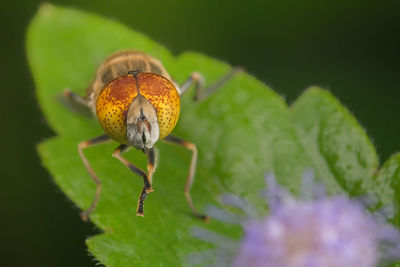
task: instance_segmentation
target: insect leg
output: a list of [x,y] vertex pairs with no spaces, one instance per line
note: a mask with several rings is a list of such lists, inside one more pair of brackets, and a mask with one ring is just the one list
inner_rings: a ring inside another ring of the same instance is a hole
[[222,86],[235,75],[239,72],[241,72],[244,70],[240,67],[233,67],[230,71],[213,84],[206,88],[205,87],[205,80],[202,74],[198,72],[192,72],[189,78],[180,86],[180,91],[181,96],[191,85],[195,84],[195,90],[194,101],[202,101]]
[[147,166],[148,172],[148,176],[150,183],[151,184],[152,184],[153,176],[154,170],[155,172],[156,164],[156,159],[155,152],[153,148],[150,148],[146,153],[148,163]]
[[[156,162],[154,149],[152,148],[146,152],[146,154],[148,162],[147,166],[148,172],[148,176],[150,183],[151,184],[152,184],[153,174],[156,167]],[[149,191],[146,191],[146,186],[144,185],[140,194],[137,209],[137,213],[135,213],[139,216],[144,216],[143,209],[144,211],[144,201],[148,193],[152,192],[153,188],[151,187]]]
[[177,144],[183,146],[188,149],[192,151],[192,156],[189,171],[184,189],[185,196],[189,206],[190,207],[193,214],[198,218],[208,221],[209,217],[197,211],[193,204],[192,199],[190,194],[190,190],[194,181],[197,161],[198,152],[197,148],[195,144],[181,139],[177,137],[170,135],[167,136],[167,137],[163,139],[164,141]]
[[86,157],[84,156],[83,149],[99,144],[104,143],[111,140],[107,135],[101,135],[101,136],[85,141],[79,143],[78,145],[78,149],[80,157],[91,177],[96,184],[96,193],[94,199],[91,204],[89,208],[81,213],[81,216],[84,221],[87,221],[88,217],[93,211],[96,207],[98,203],[101,191],[101,181],[96,174],[90,165]]
[[[120,146],[116,148],[112,156],[118,159],[131,170],[138,175],[142,177],[143,177],[144,185],[142,191],[140,195],[139,200],[137,211],[137,215],[142,216],[143,216],[143,203],[148,193],[152,192],[153,190],[151,186],[151,181],[146,173],[142,170],[121,156],[121,154],[131,147],[124,144],[121,144]],[[151,164],[154,166],[154,163]]]
[[[68,89],[65,89],[63,93],[64,96],[65,97],[60,99],[63,103],[71,108],[75,111],[77,111],[86,115],[90,115],[90,111],[86,99],[72,92]],[[66,99],[67,101],[64,100]]]

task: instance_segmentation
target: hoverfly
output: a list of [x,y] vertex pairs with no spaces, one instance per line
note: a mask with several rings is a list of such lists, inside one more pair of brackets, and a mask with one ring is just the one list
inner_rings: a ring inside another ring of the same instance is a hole
[[[97,186],[95,196],[89,208],[81,213],[83,220],[87,220],[98,204],[101,190],[101,181],[92,168],[83,152],[85,148],[112,140],[116,141],[121,144],[115,149],[113,156],[119,160],[135,173],[143,178],[144,184],[140,194],[136,214],[140,216],[144,216],[143,208],[146,195],[153,191],[152,184],[156,161],[153,145],[160,140],[180,145],[192,151],[192,156],[189,171],[184,189],[186,199],[193,214],[198,218],[208,220],[207,216],[201,213],[194,207],[190,193],[190,189],[194,181],[198,150],[194,143],[181,139],[170,134],[174,128],[178,120],[180,112],[180,97],[191,85],[195,84],[195,101],[199,101],[205,98],[233,76],[241,68],[234,68],[209,88],[204,88],[204,78],[199,72],[193,72],[187,80],[180,86],[174,82],[160,61],[149,55],[138,51],[127,50],[114,53],[107,58],[98,68],[94,79],[87,92],[86,97],[82,97],[68,90],[64,90],[64,95],[73,105],[88,108],[97,118],[105,134],[78,144],[78,152],[88,172]],[[143,152],[147,158],[147,172],[139,168],[122,156],[130,147],[134,147]]]

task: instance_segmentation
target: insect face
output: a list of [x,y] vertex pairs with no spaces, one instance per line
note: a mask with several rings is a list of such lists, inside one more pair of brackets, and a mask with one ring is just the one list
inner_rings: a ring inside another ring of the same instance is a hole
[[159,128],[158,124],[156,111],[149,101],[142,95],[138,94],[130,106],[128,110],[127,117],[127,143],[132,146],[143,151],[150,149],[159,138]]

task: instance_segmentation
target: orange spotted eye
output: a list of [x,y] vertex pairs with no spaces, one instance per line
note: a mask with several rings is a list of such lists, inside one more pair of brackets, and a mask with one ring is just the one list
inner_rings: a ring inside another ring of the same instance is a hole
[[167,79],[157,74],[141,72],[136,75],[137,79],[136,84],[135,76],[130,74],[119,77],[109,82],[100,93],[97,99],[96,106],[96,112],[98,120],[107,135],[118,142],[123,144],[127,144],[127,115],[129,107],[138,93],[137,85],[139,85],[140,93],[152,104],[156,111],[159,129],[159,139],[166,137],[174,128],[178,120],[180,111],[180,97],[174,85]]

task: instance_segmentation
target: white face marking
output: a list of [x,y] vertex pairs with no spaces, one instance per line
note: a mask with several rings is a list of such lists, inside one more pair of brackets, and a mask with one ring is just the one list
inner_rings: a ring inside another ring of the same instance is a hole
[[128,110],[127,117],[127,140],[129,145],[134,146],[138,149],[145,151],[150,149],[158,141],[159,137],[159,130],[157,116],[155,108],[152,105],[142,94],[138,94],[133,101]]

